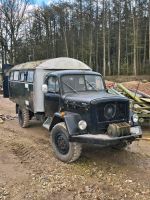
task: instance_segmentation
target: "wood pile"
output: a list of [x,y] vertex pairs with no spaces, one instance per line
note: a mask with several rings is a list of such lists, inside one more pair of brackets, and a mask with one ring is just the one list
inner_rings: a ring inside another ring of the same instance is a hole
[[123,95],[129,98],[130,100],[130,106],[134,113],[137,113],[139,117],[139,121],[142,123],[146,121],[150,122],[150,82],[142,81],[144,82],[134,81],[130,81],[132,82],[127,82],[120,84],[116,84],[112,82],[106,82],[106,85],[109,90],[110,93],[116,94]]

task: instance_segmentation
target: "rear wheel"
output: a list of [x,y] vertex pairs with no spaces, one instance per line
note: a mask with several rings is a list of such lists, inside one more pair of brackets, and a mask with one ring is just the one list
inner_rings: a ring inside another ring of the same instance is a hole
[[29,110],[25,109],[23,109],[19,108],[18,111],[18,115],[19,123],[22,128],[27,128],[29,125],[29,118],[30,120]]
[[51,132],[51,142],[54,153],[58,159],[64,162],[70,163],[73,162],[79,158],[81,154],[82,149],[82,145],[78,143],[74,142],[69,142],[69,135],[64,122],[62,122],[55,125]]

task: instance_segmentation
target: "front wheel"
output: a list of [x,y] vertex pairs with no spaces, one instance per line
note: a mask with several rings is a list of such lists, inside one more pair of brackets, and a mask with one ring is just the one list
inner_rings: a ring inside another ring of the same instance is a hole
[[79,158],[81,154],[82,148],[81,144],[74,142],[69,142],[69,135],[64,122],[62,122],[57,124],[53,127],[53,128],[51,132],[51,142],[53,150],[55,154],[58,159],[64,162],[69,163],[73,162]]
[[112,146],[113,149],[118,150],[122,150],[129,146],[131,143],[132,142],[123,141],[118,144],[114,146]]

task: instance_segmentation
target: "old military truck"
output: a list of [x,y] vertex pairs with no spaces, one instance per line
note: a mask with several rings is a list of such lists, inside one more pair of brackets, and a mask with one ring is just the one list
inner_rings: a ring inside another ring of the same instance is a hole
[[109,146],[120,149],[131,143],[142,135],[141,129],[138,125],[138,119],[136,115],[131,113],[129,107],[129,99],[119,95],[109,94],[105,86],[102,76],[98,73],[94,72],[85,64],[77,60],[69,58],[57,58],[43,61],[30,62],[14,66],[10,71],[9,82],[9,98],[16,103],[16,114],[17,112],[20,126],[24,128],[29,126],[30,120],[34,117],[43,122],[43,127],[48,128],[51,139],[52,147],[57,158],[64,162],[72,162],[78,159],[81,153],[83,143],[96,144],[103,146]]

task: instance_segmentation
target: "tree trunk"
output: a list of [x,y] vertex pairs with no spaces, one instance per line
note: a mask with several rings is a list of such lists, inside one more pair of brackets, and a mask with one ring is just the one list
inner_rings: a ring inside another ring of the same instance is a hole
[[127,25],[126,28],[126,60],[127,72],[127,76],[129,73],[129,65],[128,52],[128,38]]
[[118,30],[118,77],[120,74],[120,61],[121,47],[121,4],[119,0],[119,11],[118,15],[119,13],[118,21],[119,25]]
[[105,21],[106,21],[105,18],[105,0],[103,0],[103,75],[105,78],[106,72],[106,36]]
[[150,1],[149,3],[149,65],[150,63]]
[[146,23],[146,28],[144,42],[144,50],[143,63],[145,66],[146,62],[146,51],[147,37],[147,25]]
[[107,44],[108,51],[107,49],[108,53],[108,74],[110,77],[111,73],[111,66],[110,62],[111,64],[110,55],[110,36],[111,22],[111,12],[110,8],[111,10],[110,5],[110,0],[109,1],[109,9],[108,13],[109,11],[108,18],[108,25],[109,23],[108,27],[109,25],[108,30],[108,46]]
[[91,25],[90,38],[89,48],[90,50],[89,61],[89,65],[91,68],[92,62],[92,39],[93,35],[92,30],[92,23]]
[[64,37],[65,44],[66,52],[66,57],[70,56],[69,55],[68,48],[67,38],[66,36],[66,32],[63,27]]
[[96,27],[95,30],[96,34],[96,38],[95,51],[95,62],[96,70],[98,73],[99,69],[99,65],[98,62],[99,62],[98,58],[99,50],[99,2],[100,1],[96,0],[96,24],[95,22]]
[[133,16],[133,34],[134,40],[133,38],[134,45],[133,43],[134,47],[134,48],[133,52],[134,50],[133,54],[134,58],[133,59],[133,68],[134,76],[138,75],[137,74],[137,65],[136,61],[137,57],[137,48],[136,41],[137,43],[136,38],[136,29],[135,16]]

